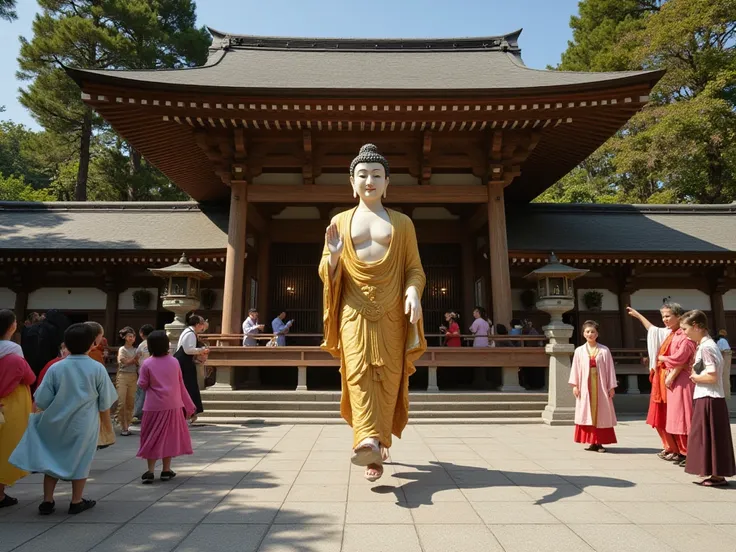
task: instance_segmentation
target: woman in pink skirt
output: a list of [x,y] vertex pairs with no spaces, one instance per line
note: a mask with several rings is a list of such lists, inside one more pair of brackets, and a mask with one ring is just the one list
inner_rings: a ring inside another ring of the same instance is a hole
[[157,460],[162,459],[161,481],[168,481],[177,475],[171,469],[171,462],[173,457],[193,454],[192,447],[187,421],[197,410],[184,385],[179,362],[169,354],[169,340],[164,331],[159,330],[151,333],[147,340],[150,357],[144,361],[140,369],[138,386],[146,392],[143,410],[145,414],[141,426],[141,441],[137,457],[147,459],[148,469],[141,477],[143,484],[151,484],[154,480],[154,469]]

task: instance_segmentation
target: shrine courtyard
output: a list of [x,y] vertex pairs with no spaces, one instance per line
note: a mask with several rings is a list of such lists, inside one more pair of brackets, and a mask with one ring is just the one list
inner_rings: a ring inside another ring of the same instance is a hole
[[55,515],[42,518],[36,514],[41,495],[40,475],[31,475],[11,489],[22,505],[0,511],[0,552],[54,552],[117,551],[121,552],[374,551],[426,552],[645,551],[736,551],[736,485],[725,489],[707,489],[692,484],[693,477],[655,457],[657,437],[642,421],[624,421],[616,428],[620,443],[605,454],[586,452],[571,441],[572,428],[537,425],[409,425],[403,439],[395,441],[385,477],[372,485],[362,478],[362,471],[349,463],[350,429],[344,425],[207,426],[192,429],[195,455],[173,462],[178,475],[172,482],[143,486],[139,480],[144,464],[135,458],[138,437],[120,438],[115,446],[98,452],[85,496],[99,501],[95,509],[75,517],[65,515],[71,486],[60,484]]

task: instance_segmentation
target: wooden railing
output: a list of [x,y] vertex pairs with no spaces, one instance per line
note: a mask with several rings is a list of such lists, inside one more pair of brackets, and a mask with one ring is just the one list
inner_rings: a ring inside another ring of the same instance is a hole
[[[217,382],[219,387],[230,386],[231,371],[236,368],[247,367],[277,368],[284,367],[296,367],[298,371],[298,381],[297,390],[307,390],[307,372],[309,368],[329,367],[338,368],[340,362],[318,346],[244,347],[240,345],[244,335],[204,334],[199,338],[210,344],[209,365],[218,368]],[[547,367],[549,362],[543,346],[513,346],[514,342],[518,343],[525,342],[536,345],[545,342],[544,336],[493,336],[497,347],[428,347],[427,351],[415,362],[416,367],[428,367],[428,391],[437,391],[437,369],[456,367]],[[289,337],[323,337],[315,334],[290,334]],[[269,340],[274,334],[259,334],[253,337]],[[510,346],[501,346],[498,344],[508,342]],[[475,336],[460,336],[468,339]],[[441,337],[431,334],[427,337]]]

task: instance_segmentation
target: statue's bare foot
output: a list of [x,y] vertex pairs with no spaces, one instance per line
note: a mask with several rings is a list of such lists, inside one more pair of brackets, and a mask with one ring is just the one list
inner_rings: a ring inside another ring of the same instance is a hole
[[382,465],[378,464],[371,464],[366,467],[365,476],[366,479],[371,482],[375,482],[382,477],[384,469]]
[[359,466],[367,466],[373,464],[381,464],[382,459],[379,442],[374,438],[367,438],[360,442],[358,446],[354,450],[351,459],[352,463]]

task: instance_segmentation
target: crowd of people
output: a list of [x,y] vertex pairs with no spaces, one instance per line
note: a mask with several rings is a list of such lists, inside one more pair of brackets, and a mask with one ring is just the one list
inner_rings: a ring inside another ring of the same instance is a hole
[[[96,450],[112,445],[116,441],[111,418],[111,408],[117,402],[117,418],[121,437],[131,436],[130,426],[135,416],[141,421],[138,457],[146,461],[146,470],[141,477],[142,484],[154,483],[156,462],[162,462],[161,481],[168,481],[176,476],[171,465],[174,457],[193,453],[188,424],[195,420],[202,407],[197,380],[197,365],[206,362],[208,350],[196,337],[207,330],[207,322],[199,315],[191,315],[172,356],[167,332],[145,325],[137,332],[129,326],[118,332],[124,343],[118,350],[116,382],[114,386],[104,364],[107,346],[102,326],[95,322],[69,323],[50,310],[44,318],[30,316],[21,333],[21,341],[28,347],[39,346],[45,354],[50,339],[57,343],[54,357],[47,360],[35,351],[31,358],[33,365],[26,358],[25,347],[11,341],[17,330],[16,316],[9,310],[0,310],[0,508],[15,506],[19,501],[5,492],[6,488],[31,473],[43,473],[43,500],[38,508],[40,515],[51,515],[56,509],[54,494],[59,480],[72,482],[72,497],[67,513],[75,515],[94,507],[96,501],[84,498],[84,489]],[[134,347],[137,334],[143,341]]]
[[[504,347],[523,346],[525,341],[513,339],[506,339],[510,336],[540,335],[539,331],[535,329],[531,320],[512,319],[509,324],[510,330],[505,324],[499,323],[494,325],[488,317],[484,308],[477,305],[473,310],[473,321],[469,328],[473,347]],[[439,328],[441,339],[441,345],[449,347],[461,347],[463,343],[463,335],[460,325],[460,315],[453,311],[449,311],[444,314],[445,322]],[[526,342],[534,346],[541,346],[541,342]]]
[[[728,347],[723,330],[718,345],[709,334],[706,314],[698,310],[686,311],[677,303],[665,303],[660,310],[664,328],[657,327],[632,307],[627,309],[629,315],[639,320],[647,331],[651,389],[647,423],[657,431],[662,443],[659,458],[684,468],[686,473],[702,477],[696,484],[708,487],[728,486],[727,478],[736,475],[736,465],[723,377],[725,366],[722,351]],[[613,400],[617,384],[613,358],[609,349],[598,342],[598,323],[586,320],[581,328],[586,342],[575,350],[569,381],[576,400],[574,442],[590,445],[585,450],[596,452],[607,452],[605,446],[617,442],[615,432],[616,418]]]

